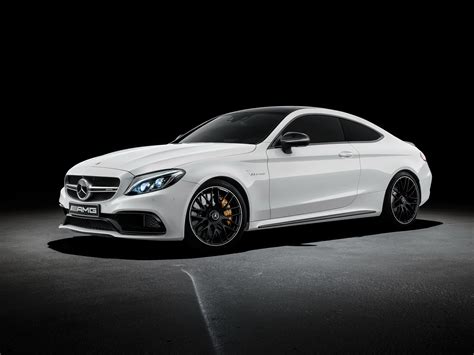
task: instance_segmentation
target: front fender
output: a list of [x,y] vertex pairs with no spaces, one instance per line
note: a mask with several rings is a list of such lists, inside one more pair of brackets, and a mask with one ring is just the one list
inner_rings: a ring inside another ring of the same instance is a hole
[[[186,174],[182,179],[197,184],[192,194],[193,196],[203,184],[212,179],[223,177],[231,179],[238,183],[246,194],[249,202],[249,222],[270,218],[269,189],[269,177],[266,159],[247,161],[223,161],[219,160],[188,164],[182,168],[186,170]],[[188,203],[192,200],[190,195]]]

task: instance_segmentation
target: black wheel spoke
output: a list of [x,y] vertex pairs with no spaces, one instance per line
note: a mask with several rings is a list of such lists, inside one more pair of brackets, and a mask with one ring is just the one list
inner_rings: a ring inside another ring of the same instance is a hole
[[219,203],[217,191],[215,191],[216,189],[214,188],[210,191],[212,191],[212,195],[211,197],[213,204],[214,208],[216,206],[219,206]]
[[195,201],[198,206],[202,209],[204,210],[205,209],[205,205],[203,204],[201,200],[201,196],[198,196],[200,197],[195,200]]
[[401,196],[400,196],[396,198],[395,198],[393,202],[391,203],[395,204],[398,204],[400,202],[401,198]]
[[207,228],[209,227],[207,219],[206,219],[197,223],[194,227],[197,231],[201,232]]
[[193,212],[200,215],[204,214],[205,210],[200,208],[196,208],[192,207],[191,210]]
[[223,201],[226,200],[227,200],[228,196],[232,193],[229,191],[224,195]]
[[225,224],[222,224],[223,228],[228,230],[232,232],[236,231],[234,230],[236,229],[232,228],[229,226]]
[[227,205],[228,207],[231,203],[235,198],[235,197],[233,194],[229,200],[228,200]]

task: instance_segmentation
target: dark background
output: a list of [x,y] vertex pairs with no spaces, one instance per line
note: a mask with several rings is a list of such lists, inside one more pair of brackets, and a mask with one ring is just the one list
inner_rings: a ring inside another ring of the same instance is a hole
[[67,30],[50,27],[38,32],[29,31],[12,44],[4,115],[2,119],[2,186],[7,186],[0,202],[7,208],[27,202],[36,206],[56,206],[64,175],[71,166],[87,158],[129,147],[167,143],[197,124],[218,114],[251,107],[278,105],[305,105],[342,110],[370,120],[402,139],[414,142],[426,155],[434,176],[431,203],[467,204],[471,196],[469,168],[473,160],[469,155],[472,133],[468,125],[471,114],[466,108],[471,96],[463,84],[468,81],[466,48],[462,38],[442,28],[413,22],[413,27],[404,32],[399,29],[383,32],[373,28],[363,32],[346,31],[341,35],[325,35],[309,24],[298,29],[298,33],[275,32],[273,27],[255,33],[220,36],[216,28],[204,33],[185,32],[172,37],[159,32],[148,35],[142,32],[114,31],[104,27],[101,31]]
[[[340,2],[331,13],[315,7],[313,1],[306,10],[296,3],[292,10],[285,1],[275,14],[276,2],[257,13],[255,6],[244,9],[243,2],[229,3],[206,14],[180,1],[178,11],[169,11],[161,2],[158,9],[124,7],[118,16],[118,3],[104,10],[75,3],[70,10],[61,5],[23,4],[17,13],[4,10],[2,45],[2,114],[0,118],[0,241],[0,353],[21,352],[164,352],[209,352],[208,332],[222,335],[223,352],[300,351],[371,353],[472,352],[472,212],[462,210],[472,206],[472,57],[471,12],[457,6],[423,4],[419,11],[413,3],[372,4],[366,10],[357,2],[357,11]],[[412,229],[401,232],[364,220],[330,223],[260,231],[243,240],[242,248],[231,254],[203,257],[178,244],[108,239],[66,234],[56,228],[63,216],[57,205],[64,175],[72,165],[90,157],[129,147],[167,143],[186,130],[211,117],[229,111],[265,105],[305,105],[332,108],[356,114],[375,123],[403,139],[415,142],[427,157],[434,176],[431,198]]]

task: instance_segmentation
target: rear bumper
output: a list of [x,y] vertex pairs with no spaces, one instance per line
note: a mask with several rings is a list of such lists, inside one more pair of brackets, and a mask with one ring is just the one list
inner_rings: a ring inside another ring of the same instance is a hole
[[421,194],[421,199],[420,206],[427,202],[430,196],[430,192],[432,181],[432,174],[429,167],[427,163],[425,163],[420,171],[418,175],[420,184]]

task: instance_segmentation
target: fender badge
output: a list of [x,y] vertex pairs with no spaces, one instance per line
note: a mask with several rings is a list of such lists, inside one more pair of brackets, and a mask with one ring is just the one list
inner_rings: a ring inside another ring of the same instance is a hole
[[264,172],[253,172],[249,170],[245,170],[249,173],[250,176],[262,176],[267,174]]

